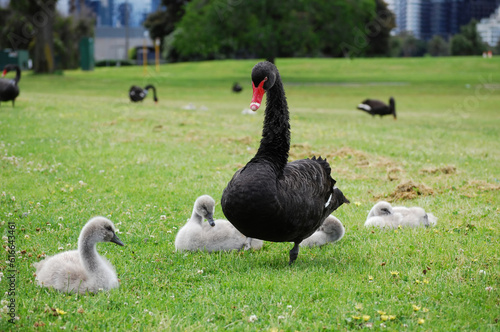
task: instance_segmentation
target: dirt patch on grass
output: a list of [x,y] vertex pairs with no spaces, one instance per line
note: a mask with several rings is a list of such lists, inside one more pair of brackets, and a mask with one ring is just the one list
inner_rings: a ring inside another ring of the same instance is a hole
[[311,146],[307,143],[292,144],[289,152],[290,160],[295,160],[299,159],[310,158],[313,156],[319,157],[320,156],[328,160],[335,159],[352,159],[357,167],[367,167],[371,165],[368,156],[364,153],[360,151],[347,147],[343,147],[336,151],[332,152],[328,152],[314,151]]
[[248,136],[244,136],[244,137],[235,138],[231,137],[224,137],[220,140],[224,143],[234,143],[234,142],[246,145],[252,145],[254,141],[252,137]]
[[362,159],[367,159],[367,155],[364,152],[347,147],[343,147],[338,150],[330,154],[333,157],[342,157],[340,158],[356,157]]
[[409,181],[405,181],[397,185],[397,186],[393,192],[387,196],[383,195],[379,195],[375,196],[376,199],[380,199],[382,198],[390,202],[398,200],[413,199],[419,196],[425,196],[432,195],[435,193],[433,189],[423,184],[416,183],[410,180]]
[[403,172],[403,169],[399,167],[388,167],[387,170],[387,178],[391,181],[400,180],[401,177]]
[[481,191],[483,192],[488,191],[493,191],[500,190],[500,185],[498,185],[490,183],[480,180],[472,180],[467,183],[462,189],[464,189],[468,191],[470,190]]
[[455,166],[453,165],[445,165],[447,166],[437,167],[425,168],[420,170],[419,173],[422,174],[434,174],[438,173],[447,174],[452,174],[456,173],[457,170]]

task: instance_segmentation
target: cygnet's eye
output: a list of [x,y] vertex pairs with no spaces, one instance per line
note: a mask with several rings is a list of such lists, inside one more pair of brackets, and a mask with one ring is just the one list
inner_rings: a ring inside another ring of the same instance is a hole
[[106,225],[105,228],[105,229],[109,231],[113,231],[110,225]]

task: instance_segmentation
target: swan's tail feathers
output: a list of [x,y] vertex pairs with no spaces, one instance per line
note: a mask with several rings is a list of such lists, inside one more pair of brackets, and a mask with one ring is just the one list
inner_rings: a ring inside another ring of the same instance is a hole
[[314,155],[311,159],[319,163],[325,170],[327,175],[331,175],[331,168],[326,158],[324,159],[323,159],[320,157],[316,158]]
[[362,110],[366,112],[371,113],[369,112],[373,109],[368,105],[362,103],[357,106],[357,109]]
[[341,205],[346,204],[350,204],[350,203],[349,199],[347,199],[340,189],[336,187],[333,187],[333,193],[329,205],[324,207],[332,209],[332,212],[338,209]]

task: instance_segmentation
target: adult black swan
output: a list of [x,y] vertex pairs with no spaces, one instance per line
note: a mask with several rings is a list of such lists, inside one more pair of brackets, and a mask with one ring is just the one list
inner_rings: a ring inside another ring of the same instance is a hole
[[243,89],[241,85],[237,82],[236,82],[233,84],[232,91],[238,93],[242,91]]
[[379,100],[371,99],[367,99],[357,106],[357,108],[366,112],[373,116],[377,115],[381,116],[388,115],[392,115],[396,121],[397,117],[396,116],[395,101],[392,96],[389,100],[389,106],[383,102]]
[[9,71],[16,70],[16,75],[14,79],[0,79],[0,105],[2,101],[12,101],[13,108],[15,104],[15,100],[19,94],[19,90],[18,83],[21,77],[21,71],[18,65],[8,64],[4,68],[2,75],[3,78]]
[[130,87],[129,94],[130,100],[133,102],[138,102],[144,100],[148,93],[148,90],[151,89],[153,90],[153,95],[155,103],[159,102],[157,96],[156,92],[156,88],[152,85],[147,85],[144,89],[134,85]]
[[264,93],[268,92],[261,143],[256,155],[241,169],[236,172],[222,194],[221,204],[223,212],[229,221],[245,236],[275,242],[294,242],[294,246],[290,252],[290,265],[294,262],[298,255],[300,242],[315,232],[329,215],[344,203],[349,203],[340,190],[334,187],[336,182],[330,175],[331,169],[327,161],[321,158],[316,158],[287,162],[290,145],[290,134],[289,113],[284,90],[279,73],[275,65],[269,62],[260,62],[252,70],[253,97],[250,107],[255,112],[260,106]]

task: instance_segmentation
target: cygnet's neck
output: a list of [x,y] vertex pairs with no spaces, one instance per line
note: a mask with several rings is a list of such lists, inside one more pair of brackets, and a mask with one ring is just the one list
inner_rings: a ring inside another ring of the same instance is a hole
[[87,271],[94,272],[98,270],[100,262],[99,256],[96,249],[96,243],[101,241],[96,240],[96,237],[90,229],[84,229],[80,235],[78,244],[78,248],[81,259],[84,266]]
[[203,216],[202,216],[196,212],[196,206],[193,210],[190,220],[190,222],[198,224],[202,225],[201,224],[203,220]]

